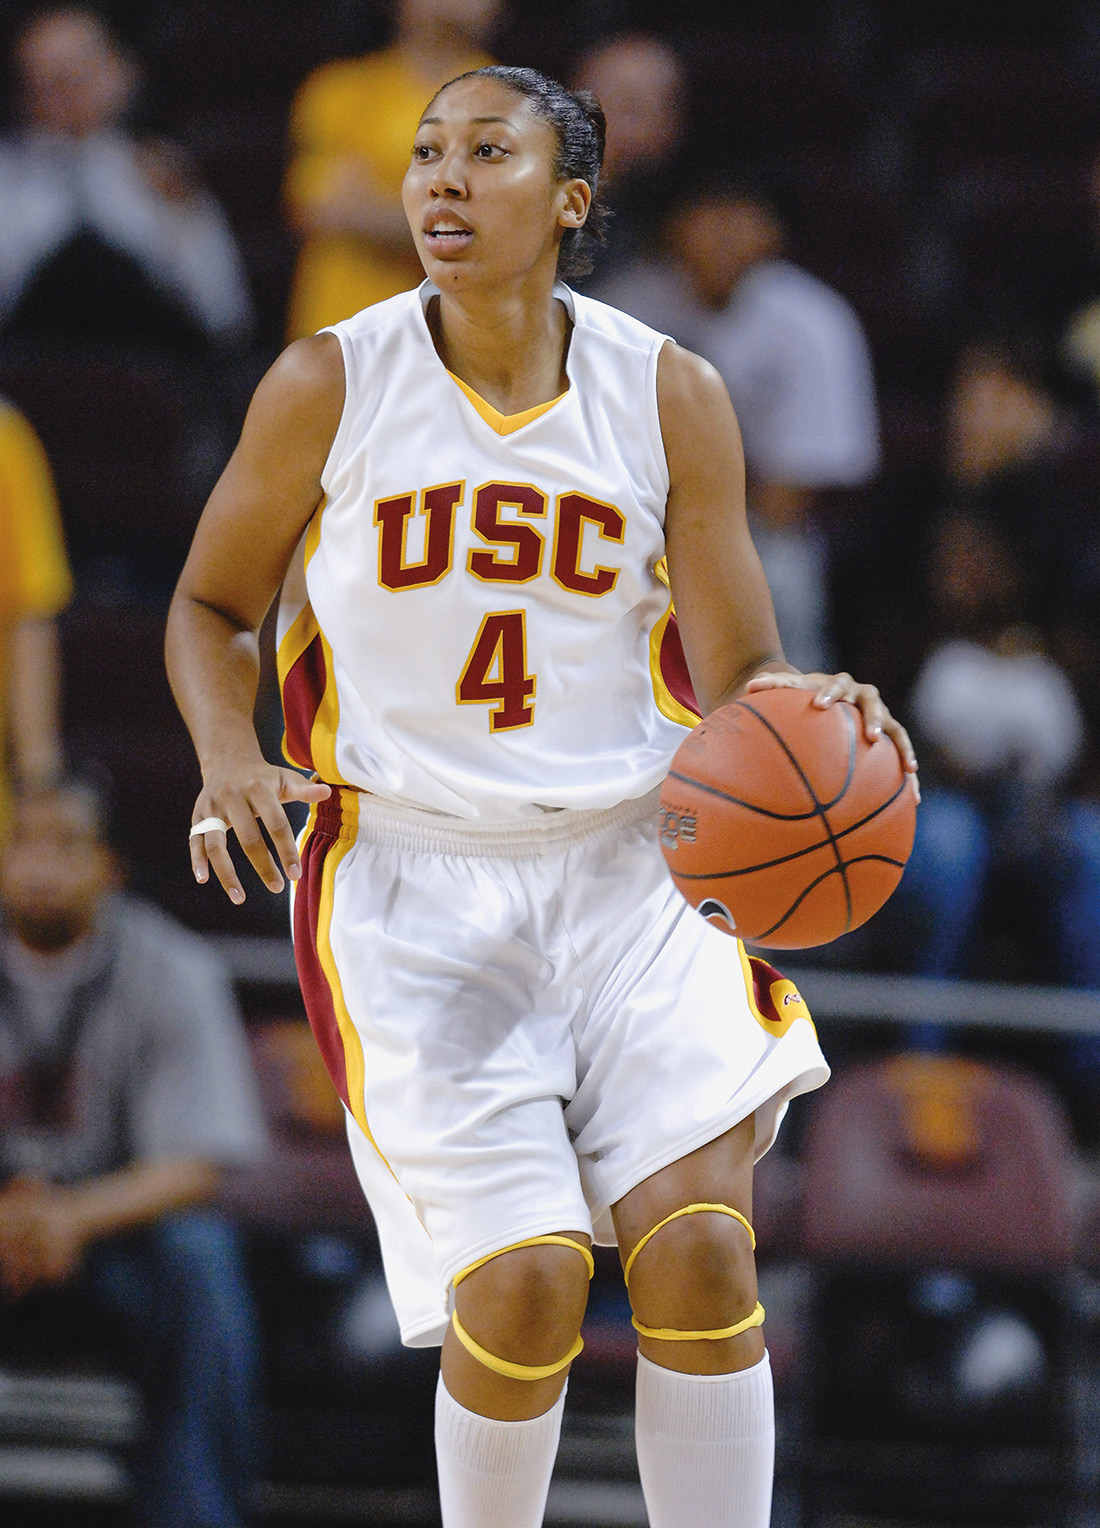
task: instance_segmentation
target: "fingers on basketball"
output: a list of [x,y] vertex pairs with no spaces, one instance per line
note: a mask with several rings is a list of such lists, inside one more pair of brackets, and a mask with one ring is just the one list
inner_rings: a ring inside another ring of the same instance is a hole
[[821,709],[807,690],[776,688],[751,693],[711,714],[680,746],[661,794],[661,843],[675,883],[690,903],[717,926],[752,942],[776,948],[805,948],[826,943],[868,921],[897,887],[914,840],[916,800],[895,744],[886,734],[868,739],[859,709],[846,701]]

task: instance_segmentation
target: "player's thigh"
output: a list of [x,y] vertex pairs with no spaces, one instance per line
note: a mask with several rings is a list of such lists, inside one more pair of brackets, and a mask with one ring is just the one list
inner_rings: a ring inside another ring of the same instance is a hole
[[[392,1264],[431,1257],[430,1277],[444,1283],[463,1267],[518,1240],[568,1225],[591,1230],[561,1103],[573,1086],[575,1068],[570,1020],[577,999],[543,945],[528,883],[530,867],[484,857],[421,851],[407,844],[375,841],[364,831],[338,865],[326,935],[342,1011],[329,1027],[337,1074],[363,1143],[355,1161],[382,1228],[401,1232],[383,1247]],[[423,1324],[411,1309],[401,1314],[403,1327]]]
[[602,861],[572,895],[572,932],[587,979],[589,1005],[577,1038],[577,1089],[565,1110],[600,1241],[611,1232],[604,1212],[638,1186],[727,1134],[746,1119],[755,1120],[755,1156],[769,1148],[790,1097],[822,1084],[829,1074],[806,1007],[794,986],[769,967],[754,964],[737,940],[705,923],[672,886],[650,825],[643,825]]
[[640,1239],[669,1215],[698,1204],[720,1204],[735,1210],[751,1224],[755,1122],[750,1116],[709,1142],[646,1178],[611,1207],[621,1255],[624,1262]]

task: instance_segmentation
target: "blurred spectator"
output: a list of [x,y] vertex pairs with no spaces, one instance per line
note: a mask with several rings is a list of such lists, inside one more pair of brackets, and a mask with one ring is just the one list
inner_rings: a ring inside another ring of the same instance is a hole
[[199,941],[152,908],[123,896],[93,791],[67,782],[49,792],[20,794],[0,862],[0,1340],[47,1307],[61,1286],[87,1309],[112,1316],[133,1356],[149,1409],[138,1480],[140,1522],[174,1528],[239,1525],[241,1496],[254,1465],[253,1391],[256,1349],[250,1301],[232,1228],[207,1208],[224,1164],[253,1161],[265,1146],[257,1092],[232,998],[220,968]]
[[830,667],[826,544],[816,511],[820,490],[859,488],[871,481],[879,466],[878,422],[870,353],[857,315],[840,295],[784,257],[788,235],[782,216],[762,193],[747,187],[717,186],[691,192],[673,208],[664,229],[670,261],[645,263],[603,284],[598,295],[699,351],[717,366],[728,386],[743,432],[753,533],[769,579],[786,654],[799,668],[818,670]]
[[401,203],[400,190],[419,119],[435,91],[452,77],[491,62],[481,48],[499,10],[499,0],[397,0],[396,37],[389,47],[366,57],[330,62],[311,73],[296,98],[291,121],[292,160],[286,186],[292,223],[304,239],[295,279],[288,323],[290,339],[308,334],[420,283],[423,276]]
[[922,763],[922,792],[915,846],[891,913],[905,920],[909,959],[916,974],[964,977],[993,873],[1012,876],[1014,902],[1028,904],[1028,928],[1045,927],[1043,970],[1047,979],[1100,989],[1100,806],[1077,798],[1068,787],[1070,771],[1084,744],[1084,719],[1066,674],[1044,654],[1038,632],[1020,619],[1027,602],[1025,568],[1004,535],[992,523],[971,513],[954,512],[943,519],[934,538],[930,564],[930,613],[938,636],[920,671],[908,711]]
[[1092,507],[1079,505],[1067,486],[1067,469],[1079,444],[1080,428],[1056,398],[1049,363],[1039,338],[1022,334],[976,338],[964,348],[957,362],[948,404],[944,478],[941,491],[944,502],[979,515],[997,526],[1029,568],[1030,615],[1049,631],[1093,596],[1100,584],[1096,568],[1096,533],[1091,529]]
[[59,658],[55,616],[70,599],[71,586],[51,473],[39,441],[22,414],[0,398],[0,834],[6,817],[6,764],[9,760],[16,781],[25,786],[43,786],[59,775],[62,759],[58,706],[59,690]]
[[[1100,663],[1100,532],[1094,512],[1097,440],[1077,408],[1048,344],[1037,332],[1000,321],[992,328],[982,328],[952,358],[946,396],[929,418],[928,443],[914,460],[900,450],[844,545],[839,543],[834,588],[849,667],[874,671],[887,694],[908,694],[927,652],[930,534],[947,510],[961,512],[988,522],[1006,541],[1028,574],[1017,618],[1039,629],[1046,649],[1068,675],[1087,714],[1088,753],[1081,767],[1100,780],[1096,741],[1100,736],[1100,696],[1092,679]],[[868,586],[866,568],[875,567],[874,585]]]
[[220,207],[199,184],[193,167],[175,143],[136,138],[125,125],[140,79],[139,66],[92,9],[56,5],[37,11],[17,34],[14,55],[21,128],[0,144],[0,330],[37,339],[140,341],[198,355],[241,341],[251,332],[252,313],[239,255]]
[[599,42],[584,55],[576,74],[575,87],[591,91],[599,99],[607,121],[606,153],[600,183],[600,201],[610,214],[603,244],[596,250],[594,272],[582,282],[584,289],[600,297],[600,282],[652,254],[661,220],[672,195],[676,158],[685,132],[686,86],[684,68],[677,54],[664,42],[642,33],[624,33]]

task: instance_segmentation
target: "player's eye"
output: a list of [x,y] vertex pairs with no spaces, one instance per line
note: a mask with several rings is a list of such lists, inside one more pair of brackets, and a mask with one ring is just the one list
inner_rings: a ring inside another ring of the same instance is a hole
[[479,143],[475,151],[475,156],[484,159],[489,159],[497,157],[503,157],[506,151],[499,145],[487,142]]
[[430,158],[433,151],[431,146],[427,144],[419,143],[413,145],[412,156],[415,161],[423,162]]

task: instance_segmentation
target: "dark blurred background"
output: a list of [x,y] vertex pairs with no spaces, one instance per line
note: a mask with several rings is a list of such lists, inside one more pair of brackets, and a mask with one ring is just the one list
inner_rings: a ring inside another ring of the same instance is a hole
[[[220,1204],[244,1233],[263,1351],[263,1439],[250,1510],[264,1523],[433,1522],[429,1356],[399,1352],[372,1233],[304,1024],[289,958],[286,905],[251,880],[243,909],[192,881],[182,847],[199,779],[166,683],[161,652],[166,606],[204,500],[231,449],[253,386],[283,343],[416,280],[393,210],[409,107],[470,61],[490,56],[594,87],[609,111],[609,241],[585,286],[708,354],[726,377],[745,428],[751,510],[792,657],[872,679],[916,735],[925,797],[914,858],[895,901],[865,929],[794,962],[838,1074],[829,1090],[803,1103],[759,1175],[762,1281],[781,1404],[777,1523],[1100,1523],[1100,1283],[1100,689],[1100,3],[901,5],[882,0],[462,4],[460,0],[146,0],[93,10],[0,5],[0,391],[34,427],[53,473],[70,576],[20,606],[0,575],[0,616],[47,623],[59,641],[62,752],[105,792],[131,889],[209,939],[234,978],[274,1145],[264,1164],[227,1173]],[[0,1357],[0,1484],[15,1522],[126,1522],[144,1400],[110,1345],[58,1325]],[[633,1346],[615,1265],[601,1262],[548,1522],[643,1524],[629,1426]],[[281,724],[270,650],[257,715],[265,747],[278,750]],[[14,774],[36,775],[17,709],[8,718]]]

